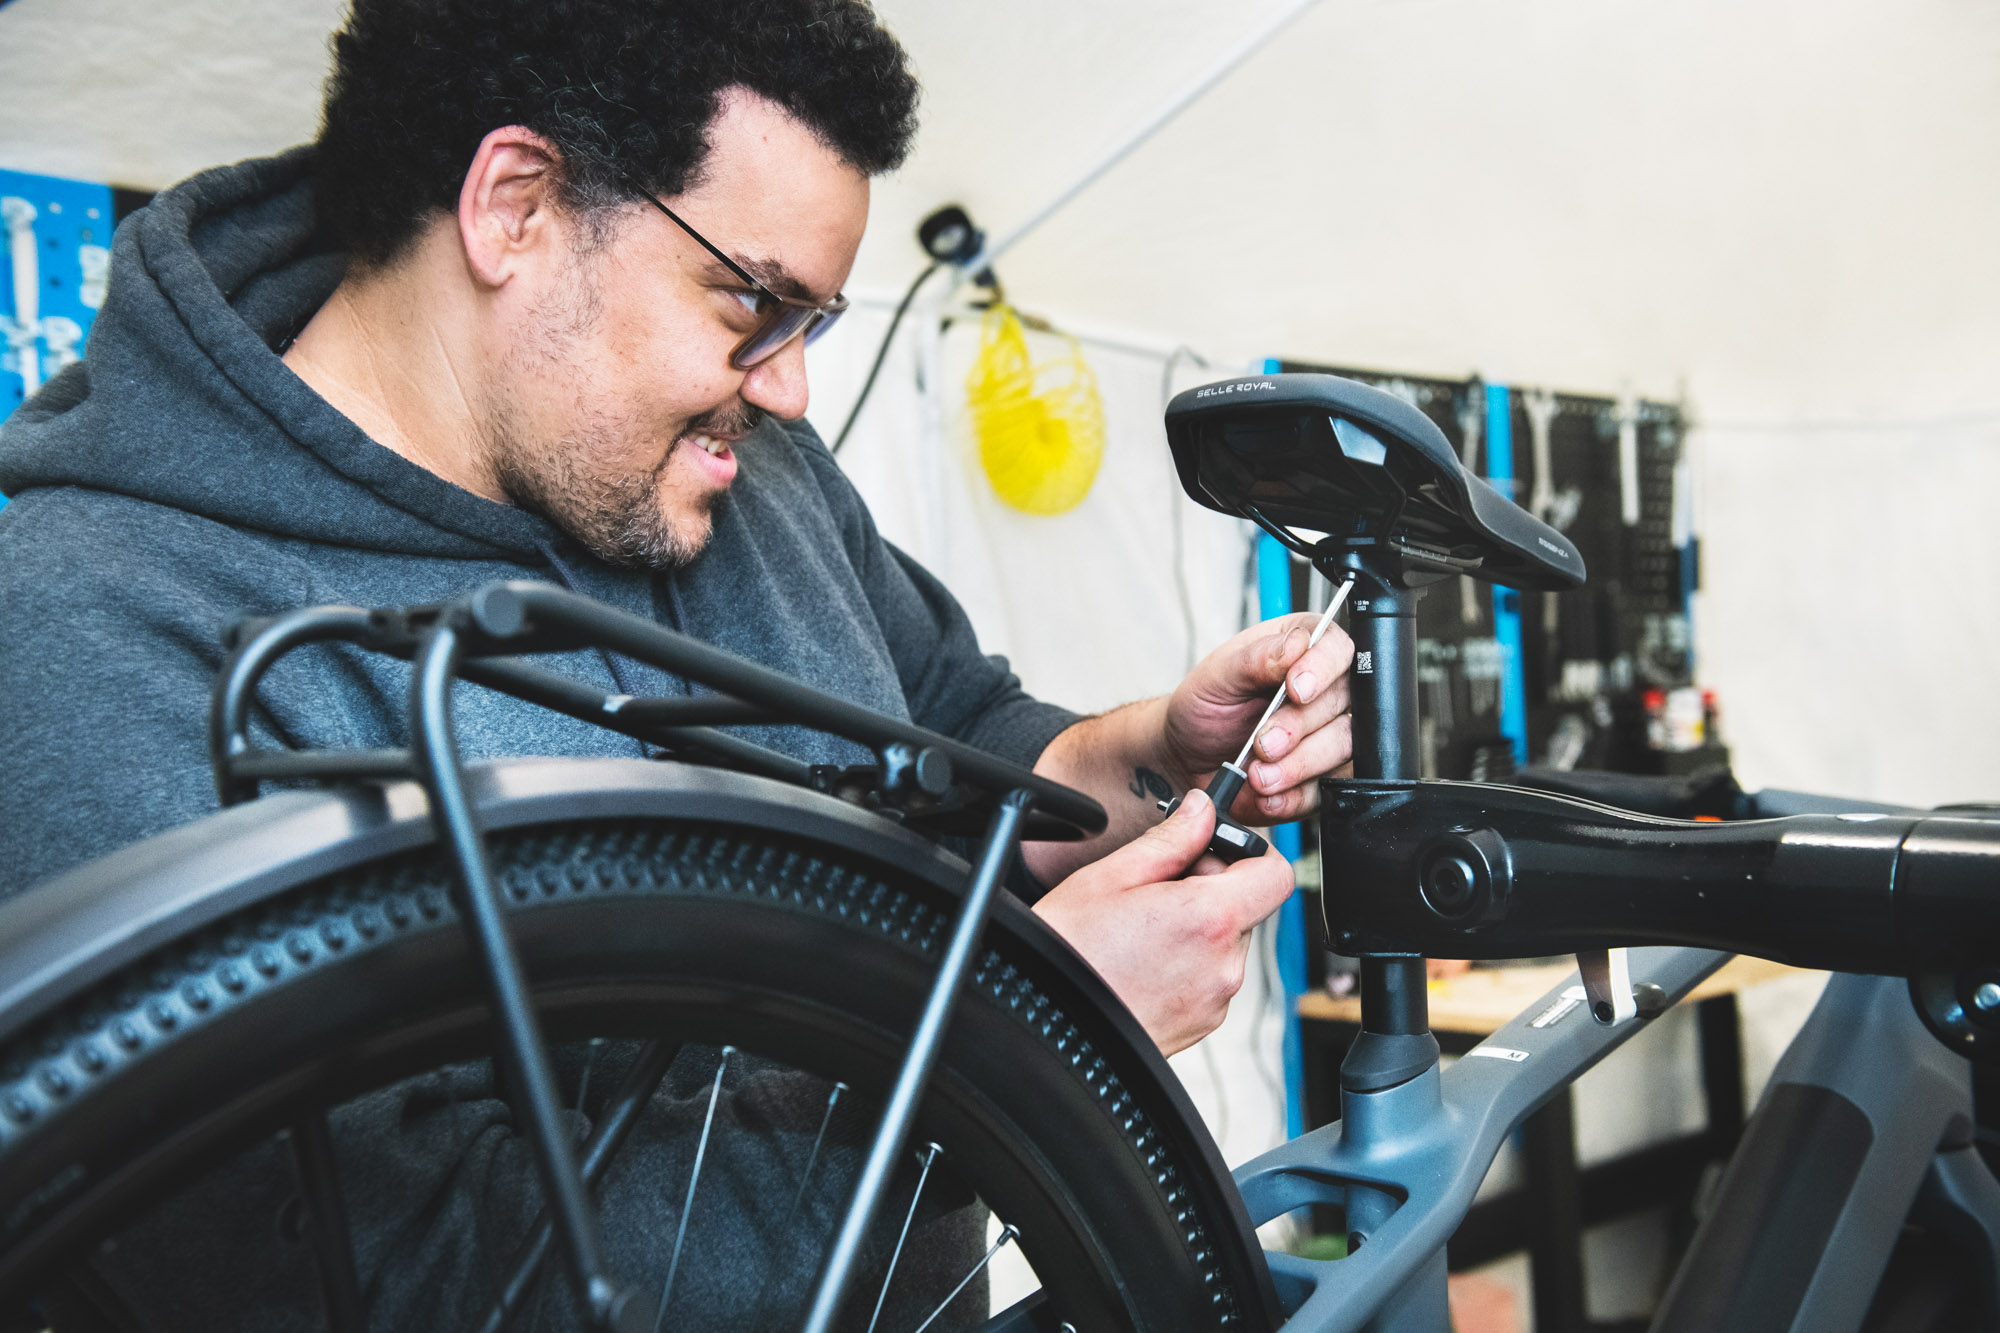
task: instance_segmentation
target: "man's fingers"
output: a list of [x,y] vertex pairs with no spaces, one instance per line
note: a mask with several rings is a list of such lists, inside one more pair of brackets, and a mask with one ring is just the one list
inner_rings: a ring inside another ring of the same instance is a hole
[[1292,866],[1276,848],[1268,848],[1261,856],[1237,861],[1218,874],[1208,877],[1204,887],[1226,895],[1235,912],[1239,930],[1245,933],[1278,909],[1288,898],[1295,884]]
[[1341,780],[1353,778],[1353,764],[1351,760],[1274,795],[1257,797],[1256,820],[1274,824],[1310,817],[1320,808],[1320,783],[1322,779]]
[[1266,824],[1278,824],[1308,817],[1319,809],[1319,787],[1316,779],[1270,796],[1257,797],[1255,821]]
[[1191,788],[1183,797],[1173,815],[1078,873],[1091,875],[1092,880],[1118,889],[1182,877],[1208,845],[1215,827],[1214,806],[1204,791]]
[[[1331,772],[1352,759],[1352,715],[1344,714],[1311,732],[1290,751],[1276,761],[1254,761],[1248,767],[1249,787],[1260,797],[1272,796]],[[1270,812],[1259,805],[1257,813],[1268,816]]]
[[1293,613],[1250,627],[1224,646],[1227,659],[1226,670],[1236,686],[1249,688],[1252,693],[1275,688],[1291,668],[1307,655],[1307,646],[1318,617],[1309,613]]
[[1349,679],[1343,675],[1308,704],[1288,703],[1279,709],[1258,737],[1256,754],[1267,761],[1281,759],[1298,744],[1301,738],[1326,726],[1350,710],[1351,692]]
[[1268,632],[1261,642],[1263,658],[1259,675],[1274,684],[1302,668],[1322,685],[1344,671],[1352,653],[1351,643],[1338,626],[1329,626],[1318,644],[1308,646],[1321,617],[1316,613],[1298,612],[1275,618],[1258,627]]
[[1346,673],[1353,660],[1353,646],[1349,637],[1336,626],[1329,626],[1319,643],[1304,652],[1286,668],[1287,693],[1296,701],[1306,704],[1316,700],[1327,687]]

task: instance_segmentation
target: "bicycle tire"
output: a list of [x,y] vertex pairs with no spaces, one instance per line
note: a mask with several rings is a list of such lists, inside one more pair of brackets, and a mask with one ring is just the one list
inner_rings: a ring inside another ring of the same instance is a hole
[[[386,793],[295,796],[282,818],[327,820],[327,803],[339,804],[347,828],[268,868],[255,889],[182,894],[183,906],[148,925],[142,954],[128,940],[93,955],[98,977],[42,986],[43,1013],[11,1013],[0,1046],[0,1200],[0,1291],[9,1293],[195,1171],[300,1113],[476,1048],[488,1015],[445,865],[409,786]],[[745,1046],[860,1087],[886,1087],[935,966],[956,897],[955,865],[929,845],[827,799],[751,778],[624,761],[567,761],[482,776],[489,846],[514,935],[551,1034],[660,1035]],[[953,1144],[960,1168],[1021,1232],[1022,1249],[1078,1327],[1178,1330],[1270,1327],[1275,1302],[1242,1205],[1171,1073],[1094,974],[1011,899],[996,910],[921,1116],[919,1132]],[[70,947],[136,877],[173,881],[177,849],[199,847],[202,865],[228,864],[230,847],[271,835],[253,805],[171,836],[168,850],[122,856],[76,904],[0,917],[13,957],[36,946],[5,929],[16,917]],[[505,789],[527,771],[527,799]]]

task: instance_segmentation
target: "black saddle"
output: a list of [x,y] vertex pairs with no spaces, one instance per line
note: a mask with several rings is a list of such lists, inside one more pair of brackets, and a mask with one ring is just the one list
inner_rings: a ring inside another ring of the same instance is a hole
[[1440,429],[1421,411],[1389,393],[1332,375],[1296,373],[1247,377],[1191,389],[1176,396],[1166,410],[1166,430],[1182,485],[1193,499],[1211,509],[1246,517],[1275,532],[1294,527],[1328,534],[1314,552],[1330,555],[1342,547],[1392,547],[1410,574],[1439,577],[1454,572],[1515,588],[1561,590],[1583,583],[1586,566],[1572,543],[1465,469]]

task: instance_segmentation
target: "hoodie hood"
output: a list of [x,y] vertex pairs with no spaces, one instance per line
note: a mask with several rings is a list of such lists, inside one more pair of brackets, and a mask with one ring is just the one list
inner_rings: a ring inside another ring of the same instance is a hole
[[339,283],[346,261],[316,233],[310,176],[311,149],[206,171],[163,193],[120,225],[114,242],[107,297],[93,325],[86,359],[63,370],[0,429],[0,493],[16,496],[39,487],[81,487],[127,495],[248,529],[335,545],[445,558],[520,557],[539,564],[556,531],[535,514],[483,499],[449,483],[373,441],[292,373],[275,350],[303,326]]

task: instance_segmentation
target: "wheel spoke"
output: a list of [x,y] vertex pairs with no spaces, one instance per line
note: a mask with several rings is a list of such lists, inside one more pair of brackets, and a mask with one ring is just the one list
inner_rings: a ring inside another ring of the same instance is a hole
[[344,1203],[328,1125],[323,1111],[315,1111],[292,1124],[290,1138],[293,1160],[306,1210],[331,1333],[363,1333],[366,1328],[366,1304],[357,1278]]
[[[846,1082],[836,1082],[831,1091],[796,1192],[783,1222],[775,1234],[781,1241],[791,1235],[791,1228],[805,1197],[838,1102],[842,1094],[850,1090]],[[764,1325],[764,1308],[772,1273],[768,1268],[752,1305],[752,1329],[761,1329]]]
[[589,1043],[589,1049],[584,1068],[579,1081],[579,1087],[576,1104],[576,1111],[580,1116],[585,1113],[587,1095],[591,1077],[597,1057],[604,1043],[603,1038],[592,1038]]
[[736,1048],[724,1045],[712,1086],[709,1102],[677,1230],[676,1239],[654,1324],[654,1333],[658,1333],[663,1326],[685,1239],[687,1227],[713,1126],[714,1117],[728,1063]]
[[928,1146],[918,1181],[894,1251],[891,1256],[870,1322],[867,1333],[873,1333],[879,1321],[887,1295],[932,1166],[940,1151],[939,1145],[932,1141]]
[[1010,1223],[1003,1227],[1002,1233],[989,1248],[981,1259],[917,1328],[913,1333],[923,1333],[950,1305],[973,1279],[988,1266],[1000,1249],[1018,1237],[1018,1230]]

